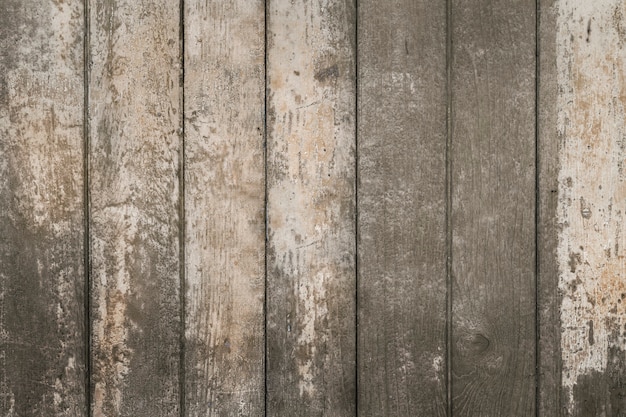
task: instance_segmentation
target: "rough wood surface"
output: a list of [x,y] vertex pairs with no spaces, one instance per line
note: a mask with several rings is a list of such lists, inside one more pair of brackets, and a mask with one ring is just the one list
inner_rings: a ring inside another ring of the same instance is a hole
[[130,0],[90,1],[90,80],[89,84],[91,277],[92,281],[91,297],[93,322],[92,351],[93,416],[179,416],[180,305],[179,288],[179,153],[181,149],[180,129],[182,125],[180,94],[179,0],[163,0],[149,3]]
[[65,2],[24,0],[5,0],[0,3],[0,415],[9,417],[36,416],[80,416],[86,413],[85,397],[83,221],[83,2],[73,0]]
[[560,138],[558,188],[558,218],[560,229],[558,244],[559,288],[562,293],[561,310],[561,334],[563,403],[569,416],[621,416],[626,414],[626,340],[624,330],[626,323],[626,295],[624,249],[626,245],[625,221],[626,211],[626,173],[624,165],[626,145],[626,122],[624,109],[626,104],[626,3],[620,0],[601,0],[590,2],[579,0],[559,0],[557,27],[558,109],[557,132]]
[[451,84],[452,98],[451,106],[452,256],[452,396],[454,416],[533,416],[535,405],[535,105],[535,2],[530,0],[516,2],[472,0],[452,2],[451,16],[452,56]]
[[358,199],[359,239],[358,340],[359,416],[446,416],[446,97],[446,4],[407,0],[396,2],[364,1],[359,3],[358,144]]
[[353,1],[295,0],[291,2],[270,0],[268,6],[267,96],[268,232],[267,283],[268,287],[267,336],[267,388],[268,414],[275,416],[353,416],[355,412],[355,246],[355,10]]
[[556,214],[558,198],[558,164],[561,139],[557,131],[557,74],[556,55],[557,11],[555,0],[541,0],[540,5],[538,30],[539,50],[537,103],[538,111],[537,163],[538,173],[538,206],[537,243],[538,269],[537,286],[538,347],[537,370],[539,374],[537,393],[538,416],[556,416],[561,416],[560,361],[560,297],[558,291],[558,260],[557,256],[558,226]]
[[185,1],[185,127],[186,303],[185,377],[186,411],[188,416],[264,416],[264,329],[265,255],[264,108],[265,88],[264,65],[264,1],[242,0],[207,3],[203,0]]

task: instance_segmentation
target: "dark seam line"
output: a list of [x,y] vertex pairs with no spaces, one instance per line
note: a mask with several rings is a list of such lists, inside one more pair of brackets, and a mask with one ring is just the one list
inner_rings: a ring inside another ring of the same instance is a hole
[[90,47],[89,0],[84,0],[83,5],[84,20],[83,45],[83,229],[83,250],[84,286],[83,290],[84,326],[85,396],[86,417],[91,417],[92,413],[91,400],[92,400],[91,385],[92,364],[91,357],[92,352],[91,345],[91,303],[90,296],[91,292],[90,239],[90,215],[89,164],[90,141],[89,116],[89,93],[90,71]]
[[535,236],[535,302],[535,416],[539,417],[540,397],[540,335],[539,290],[540,276],[539,245],[540,200],[539,157],[539,83],[540,68],[539,53],[540,5],[540,0],[536,0],[535,5],[535,103],[535,186],[535,230],[534,228]]
[[452,62],[452,37],[451,33],[452,11],[452,0],[446,0],[446,85],[445,89],[446,99],[446,139],[445,156],[446,164],[445,171],[446,193],[445,218],[446,226],[446,321],[446,340],[445,338],[447,360],[446,361],[446,413],[448,417],[452,416],[452,330],[452,223],[451,219],[452,197],[452,181],[451,177],[452,163],[450,155],[452,142],[452,91],[451,86]]
[[263,111],[263,139],[264,173],[264,279],[265,283],[264,288],[263,316],[264,336],[264,353],[263,357],[264,387],[264,410],[263,415],[267,417],[268,413],[268,340],[267,333],[268,309],[267,305],[268,295],[268,264],[267,262],[268,248],[268,162],[267,141],[268,137],[267,130],[267,117],[268,85],[267,83],[268,75],[267,69],[268,65],[268,6],[269,0],[264,0],[264,45],[263,92],[264,96]]
[[179,134],[180,140],[179,163],[179,280],[180,317],[179,334],[179,402],[180,416],[185,417],[186,413],[186,395],[185,391],[186,381],[185,364],[186,366],[186,342],[185,338],[186,324],[186,267],[185,262],[186,240],[185,185],[185,67],[185,21],[184,17],[185,13],[185,4],[184,0],[180,0],[179,7],[179,56],[180,70],[179,74],[180,96],[180,121]]
[[354,316],[355,334],[354,338],[355,348],[355,415],[358,416],[359,410],[359,331],[358,321],[359,309],[359,226],[359,207],[358,203],[359,189],[359,143],[358,139],[359,119],[359,51],[358,45],[359,41],[359,0],[355,0],[355,15],[354,22],[355,26],[354,33],[354,54],[355,99],[354,103],[355,115],[354,138],[355,142],[354,189],[355,207],[354,225],[355,237],[354,245],[355,284],[355,294],[354,301],[355,305]]

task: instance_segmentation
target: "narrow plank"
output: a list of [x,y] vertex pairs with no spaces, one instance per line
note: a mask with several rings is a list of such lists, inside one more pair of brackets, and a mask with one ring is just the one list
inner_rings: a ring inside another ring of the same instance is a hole
[[186,304],[185,373],[186,411],[189,416],[264,416],[264,361],[265,225],[264,102],[265,96],[264,1],[241,0],[208,3],[203,0],[185,1],[185,214]]
[[268,4],[267,97],[267,205],[268,227],[267,274],[267,411],[270,416],[353,416],[355,412],[355,106],[355,7],[352,1],[335,2],[295,0],[291,2],[269,0]]
[[454,416],[529,416],[535,413],[535,26],[535,1],[525,0],[516,2],[473,0],[452,2],[451,15],[452,66],[451,71],[451,148],[452,306],[452,408]]
[[89,85],[90,175],[91,287],[93,396],[92,408],[94,416],[174,416],[179,414],[180,301],[179,292],[179,153],[181,149],[180,129],[182,121],[180,93],[179,1],[163,0],[148,3],[129,0],[90,1],[90,78]]
[[557,216],[559,224],[558,251],[559,288],[562,293],[560,312],[561,317],[562,401],[568,416],[620,416],[626,414],[626,353],[624,332],[626,312],[625,256],[626,174],[624,170],[626,123],[625,113],[626,99],[626,4],[620,0],[600,0],[593,2],[578,0],[558,0],[557,5],[558,12],[556,49],[558,93],[556,113],[557,119],[556,129],[559,139],[558,205]]
[[358,145],[358,266],[358,342],[359,416],[446,416],[446,148],[446,3],[408,0],[385,2],[367,0],[359,2]]
[[85,387],[84,264],[83,191],[83,50],[84,17],[82,1],[70,0],[65,2],[24,0],[5,0],[0,3],[0,387],[0,416],[84,416],[86,412]]
[[540,3],[538,33],[539,50],[537,104],[538,141],[537,146],[538,192],[537,259],[538,263],[537,292],[538,323],[537,356],[538,372],[537,403],[539,416],[561,416],[561,401],[560,318],[560,296],[558,290],[559,273],[557,252],[559,227],[556,214],[558,199],[558,181],[560,136],[557,130],[557,75],[556,54],[557,10],[555,0],[542,0]]

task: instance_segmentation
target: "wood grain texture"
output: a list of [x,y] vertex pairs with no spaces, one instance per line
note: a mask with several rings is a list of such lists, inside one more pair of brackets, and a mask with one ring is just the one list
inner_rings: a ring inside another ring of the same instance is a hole
[[359,416],[446,416],[446,68],[446,4],[407,0],[393,2],[365,1],[359,2],[358,145],[359,164],[358,191],[359,234],[358,247],[358,314]]
[[592,2],[577,0],[558,0],[558,9],[556,53],[558,75],[557,120],[557,133],[560,137],[557,216],[560,227],[558,246],[559,288],[562,293],[561,308],[561,336],[563,405],[567,408],[567,416],[620,416],[626,414],[626,334],[626,294],[624,250],[626,239],[624,231],[626,211],[626,173],[623,168],[626,151],[626,122],[624,109],[626,104],[626,4],[619,0],[604,0]]
[[268,197],[267,305],[267,411],[270,416],[353,416],[355,412],[355,93],[355,10],[353,1],[296,0],[292,2],[268,1],[267,100],[268,111],[267,130]]
[[153,2],[137,2],[129,0],[108,0],[90,2],[90,80],[89,84],[91,273],[92,279],[92,356],[93,416],[177,416],[179,412],[180,305],[179,288],[179,154],[181,150],[180,129],[182,125],[180,85],[179,4],[178,0],[164,0]]
[[562,408],[561,391],[560,307],[560,295],[558,291],[558,282],[559,278],[557,253],[559,226],[556,215],[558,198],[559,151],[562,146],[562,137],[557,130],[557,62],[556,55],[557,9],[555,0],[542,0],[540,3],[538,33],[538,87],[537,96],[538,135],[537,142],[538,194],[537,253],[538,259],[537,298],[538,336],[538,377],[537,402],[539,416],[560,416]]
[[265,86],[264,65],[264,2],[246,0],[213,2],[185,1],[185,130],[186,302],[185,376],[186,410],[188,416],[264,416],[264,372],[265,214],[264,113]]
[[22,0],[0,1],[0,415],[10,417],[43,416],[80,416],[86,413],[85,386],[83,224],[83,37],[84,20],[82,0],[65,2]]
[[452,54],[451,87],[451,118],[452,280],[452,405],[454,416],[532,416],[535,408],[535,84],[535,1],[526,0],[517,2],[473,0],[452,2],[451,17]]

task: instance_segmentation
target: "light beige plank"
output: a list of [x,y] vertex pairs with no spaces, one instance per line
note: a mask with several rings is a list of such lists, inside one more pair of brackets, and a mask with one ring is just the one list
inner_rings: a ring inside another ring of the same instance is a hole
[[576,416],[600,415],[615,416],[622,414],[626,408],[626,356],[624,328],[626,324],[626,267],[624,253],[626,246],[625,218],[626,214],[626,173],[624,163],[626,155],[626,121],[624,109],[626,105],[626,3],[620,0],[559,0],[557,26],[557,77],[558,86],[556,131],[560,137],[557,216],[560,227],[558,246],[559,286],[562,296],[560,307],[563,405],[567,408],[567,415]]
[[179,165],[181,116],[180,93],[179,1],[175,0],[140,2],[129,0],[90,1],[90,71],[89,94],[91,229],[92,306],[93,328],[92,382],[94,390],[92,407],[94,416],[179,416],[180,315],[179,280]]
[[270,0],[268,4],[267,98],[268,228],[267,378],[268,416],[352,416],[355,412],[355,80],[355,10],[353,1],[292,1]]
[[186,305],[185,369],[186,411],[189,416],[262,416],[264,412],[264,368],[265,216],[264,111],[265,88],[264,61],[264,2],[244,0],[209,2],[193,0],[185,2],[185,127]]

